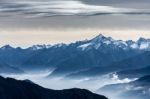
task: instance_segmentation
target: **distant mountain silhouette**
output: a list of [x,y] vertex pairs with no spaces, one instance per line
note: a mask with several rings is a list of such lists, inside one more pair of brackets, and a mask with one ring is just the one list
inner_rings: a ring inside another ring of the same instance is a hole
[[23,74],[24,72],[24,71],[16,67],[11,66],[7,64],[4,62],[0,61],[0,74]]
[[129,78],[137,78],[141,77],[145,75],[150,75],[150,66],[147,66],[147,67],[135,69],[123,70],[116,73],[119,77],[120,79]]
[[107,99],[106,97],[96,94],[93,93],[87,90],[83,89],[79,89],[75,88],[74,89],[58,90],[53,90],[44,88],[39,86],[28,80],[21,81],[10,78],[6,78],[0,77],[0,99]]
[[[103,75],[108,73],[117,72],[123,70],[123,71],[131,69],[145,68],[146,66],[150,65],[150,60],[149,62],[150,56],[150,52],[148,51],[149,52],[145,52],[141,54],[137,55],[133,57],[128,58],[118,62],[114,62],[107,66],[101,67],[96,67],[81,71],[67,75],[67,77],[73,78],[78,77],[78,78],[81,77],[85,77],[98,76]],[[142,73],[141,75],[143,76]],[[136,71],[135,72],[136,74]],[[134,72],[133,73],[134,75]],[[144,75],[144,72],[143,73]]]
[[11,65],[17,67],[17,66],[21,68],[22,68],[22,65],[21,64],[33,55],[39,52],[39,50],[35,51],[36,50],[31,50],[30,48],[26,49],[23,49],[19,47],[18,48],[14,48],[9,45],[7,45],[0,48],[0,60],[8,64],[9,65]]

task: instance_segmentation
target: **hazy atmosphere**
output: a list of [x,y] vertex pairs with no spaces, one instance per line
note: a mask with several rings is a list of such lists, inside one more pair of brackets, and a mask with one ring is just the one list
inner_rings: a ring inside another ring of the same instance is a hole
[[93,37],[100,33],[101,33],[107,36],[111,36],[117,39],[125,39],[123,40],[131,39],[135,40],[142,36],[143,37],[150,37],[149,31],[150,23],[150,19],[149,17],[150,13],[150,9],[149,5],[150,1],[146,0],[125,0],[127,1],[121,0],[0,0],[0,45],[2,46],[8,44],[15,46],[19,46],[26,47],[35,44],[47,44],[64,43],[68,43],[79,40],[88,39]]
[[0,99],[150,99],[150,0],[0,0]]

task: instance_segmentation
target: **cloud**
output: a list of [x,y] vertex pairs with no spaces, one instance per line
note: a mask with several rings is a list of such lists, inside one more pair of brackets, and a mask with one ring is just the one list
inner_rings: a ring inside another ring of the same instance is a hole
[[71,1],[65,0],[47,1],[44,2],[40,1],[33,1],[27,0],[29,1],[12,1],[14,2],[2,1],[0,3],[0,10],[1,14],[0,15],[5,15],[3,14],[10,15],[23,15],[25,17],[48,17],[53,16],[70,15],[96,15],[113,14],[150,14],[150,13],[146,11],[126,8],[118,8],[110,6],[104,6],[98,5],[86,4],[81,1]]

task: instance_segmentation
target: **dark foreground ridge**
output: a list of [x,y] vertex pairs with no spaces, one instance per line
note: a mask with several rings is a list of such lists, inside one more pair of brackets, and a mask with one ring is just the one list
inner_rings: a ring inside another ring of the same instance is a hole
[[26,80],[22,81],[17,80],[10,78],[4,78],[0,76],[0,99],[108,99],[104,96],[98,95],[91,92],[87,90],[83,89],[79,89],[75,88],[74,89],[58,90],[53,90],[44,88],[31,82]]

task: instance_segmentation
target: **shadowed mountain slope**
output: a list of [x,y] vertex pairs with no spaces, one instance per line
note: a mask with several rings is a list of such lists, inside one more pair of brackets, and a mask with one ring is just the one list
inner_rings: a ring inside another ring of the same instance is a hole
[[32,82],[27,80],[21,81],[10,78],[6,78],[0,77],[0,99],[107,99],[106,97],[99,95],[93,93],[87,90],[83,89],[79,89],[75,88],[74,89],[58,90],[54,90],[48,89],[41,87],[40,86],[35,84]]
[[24,73],[24,71],[16,67],[11,66],[7,64],[4,62],[0,61],[0,73],[3,74],[20,74]]
[[117,72],[123,70],[136,69],[140,68],[144,68],[149,65],[150,65],[150,60],[149,62],[150,56],[150,52],[148,51],[146,52],[145,52],[139,55],[137,55],[133,57],[125,59],[119,62],[114,62],[107,66],[101,67],[97,67],[91,68],[87,70],[81,71],[67,75],[67,77],[71,77],[69,78],[76,77],[83,77],[98,76],[103,75],[109,73]]
[[145,75],[150,75],[150,66],[147,66],[147,67],[135,69],[123,70],[116,73],[119,77],[119,78],[123,79],[121,78],[137,78],[141,77]]

